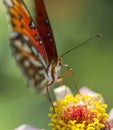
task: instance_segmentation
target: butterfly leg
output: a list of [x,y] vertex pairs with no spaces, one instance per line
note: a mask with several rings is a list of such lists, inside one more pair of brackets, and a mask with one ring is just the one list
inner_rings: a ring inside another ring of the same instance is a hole
[[[69,78],[66,76],[70,76],[68,75],[72,74],[72,76],[75,88],[78,93],[79,93],[79,92],[75,78],[75,74],[72,68],[71,68],[67,65],[65,64],[61,65],[67,68],[67,71],[60,76],[59,76],[58,80],[59,79],[66,77]],[[66,79],[66,84],[68,81],[68,79]]]
[[48,84],[47,84],[46,88],[47,94],[46,95],[53,109],[54,114],[55,112],[55,108],[53,107],[55,107],[53,103],[52,99],[49,92],[50,87],[54,82],[54,80],[52,81]]

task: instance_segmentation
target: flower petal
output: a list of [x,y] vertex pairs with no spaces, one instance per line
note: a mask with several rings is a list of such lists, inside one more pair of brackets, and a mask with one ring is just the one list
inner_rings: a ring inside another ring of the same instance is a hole
[[[89,95],[84,95],[79,93],[76,95],[68,95],[64,97],[64,99],[54,102],[55,106],[53,110],[53,108],[50,108],[50,113],[47,115],[50,117],[50,121],[49,126],[53,127],[52,128],[52,130],[61,130],[59,129],[66,130],[102,130],[102,129],[106,130],[110,130],[108,129],[109,125],[108,123],[108,127],[107,126],[106,121],[107,123],[108,118],[108,114],[106,113],[106,109],[107,105],[102,103],[102,101],[100,100],[95,100],[100,97],[101,97],[101,94],[95,94],[97,95],[93,97]],[[61,90],[65,90],[61,88],[64,88],[62,87],[60,87],[60,93],[60,94],[63,98],[62,94],[63,95],[64,91],[62,92]],[[105,129],[105,124],[106,124],[106,129]],[[65,86],[63,87],[65,88]],[[110,128],[112,128],[111,126]]]
[[109,121],[113,120],[113,108],[112,108],[109,113],[108,121]]
[[57,101],[60,100],[64,99],[65,96],[69,95],[73,95],[69,87],[68,87],[64,85],[61,86],[54,89],[54,93]]
[[29,125],[24,124],[15,129],[16,130],[45,130],[43,129],[39,129]]
[[[100,96],[97,98],[97,95],[100,93],[97,93],[88,88],[84,86],[85,87],[80,88],[79,91],[80,93],[84,95],[88,95],[94,97],[95,99],[96,100],[101,100],[103,104],[104,102],[104,100],[102,96]],[[95,97],[96,97],[96,98],[95,98]]]
[[109,113],[108,122],[107,121],[106,126],[105,130],[113,130],[113,107]]

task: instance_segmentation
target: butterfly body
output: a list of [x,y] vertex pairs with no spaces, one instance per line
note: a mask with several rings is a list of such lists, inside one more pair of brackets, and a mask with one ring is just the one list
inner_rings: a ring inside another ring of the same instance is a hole
[[19,65],[27,78],[30,85],[30,86],[34,86],[37,90],[38,91],[44,93],[46,92],[46,86],[50,89],[57,80],[59,78],[60,70],[62,65],[62,59],[57,56],[57,52],[55,43],[53,35],[49,21],[44,4],[43,0],[35,0],[36,10],[36,24],[34,21],[31,17],[31,16],[23,0],[4,0],[8,13],[10,17],[10,21],[12,29],[10,40],[11,40],[11,45],[13,53],[14,56]]
[[[13,36],[9,39],[11,39],[11,43],[13,54],[18,63],[28,80],[28,82],[30,85],[31,86],[35,86],[35,87],[39,92],[46,93],[46,89],[45,84],[46,86],[50,86],[52,87],[54,83],[58,78],[60,73],[60,71],[62,64],[62,59],[60,58],[58,58],[57,64],[54,60],[48,65],[47,65],[40,53],[38,53],[35,47],[36,46],[33,46],[29,40],[29,38],[25,36],[18,33],[17,32],[15,36],[13,33],[14,37]],[[27,39],[27,43],[26,45],[26,41]],[[21,38],[21,42],[20,40]]]

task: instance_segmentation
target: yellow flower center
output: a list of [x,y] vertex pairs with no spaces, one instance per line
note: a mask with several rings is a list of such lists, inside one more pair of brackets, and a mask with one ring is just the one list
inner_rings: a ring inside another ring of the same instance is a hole
[[86,106],[82,106],[81,105],[77,106],[73,106],[68,108],[62,113],[61,118],[65,123],[69,123],[67,122],[71,120],[76,120],[78,124],[79,123],[82,123],[83,121],[92,122],[95,117],[96,117],[96,113],[93,113],[92,111],[92,113],[88,110]]
[[[54,103],[55,107],[55,113],[48,114],[51,119],[51,123],[49,123],[49,126],[52,126],[52,130],[102,130],[105,126],[106,121],[107,123],[108,115],[106,114],[106,110],[105,110],[107,106],[106,104],[103,104],[101,100],[97,100],[102,95],[97,95],[97,97],[88,96],[80,95],[82,94],[78,94],[75,96],[71,96],[73,95],[67,96],[62,100],[60,100]],[[53,110],[51,106],[51,110],[53,113]]]

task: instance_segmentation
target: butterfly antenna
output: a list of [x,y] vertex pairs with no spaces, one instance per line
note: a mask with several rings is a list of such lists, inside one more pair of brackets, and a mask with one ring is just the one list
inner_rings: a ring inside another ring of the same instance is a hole
[[63,54],[60,56],[62,57],[74,50],[86,44],[90,41],[96,38],[104,36],[102,34],[98,34],[94,36],[89,38],[89,39],[82,43],[74,47],[67,51]]

